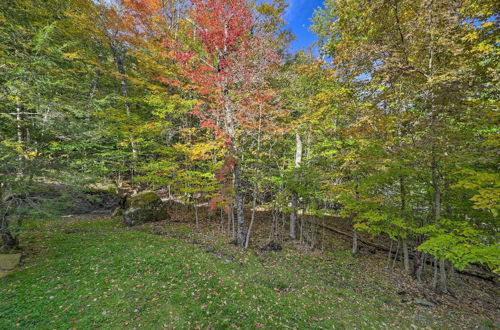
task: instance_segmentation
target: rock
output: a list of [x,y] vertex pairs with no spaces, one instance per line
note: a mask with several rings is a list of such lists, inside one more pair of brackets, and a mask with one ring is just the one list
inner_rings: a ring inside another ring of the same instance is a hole
[[128,226],[132,226],[155,221],[167,220],[170,218],[167,210],[167,206],[160,198],[160,197],[153,192],[144,192],[128,198],[125,204],[125,210],[123,210],[123,217],[124,223]]
[[17,254],[0,254],[0,270],[8,271],[13,269],[19,265],[21,258],[21,254],[19,253]]
[[423,306],[426,307],[433,307],[436,306],[432,303],[426,300],[422,299],[414,299],[413,303],[417,305]]
[[282,246],[280,244],[273,241],[271,241],[263,247],[262,248],[263,251],[280,251],[282,250]]

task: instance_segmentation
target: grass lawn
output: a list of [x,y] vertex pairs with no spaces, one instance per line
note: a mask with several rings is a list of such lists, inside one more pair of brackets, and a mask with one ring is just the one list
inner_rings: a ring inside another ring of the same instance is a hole
[[387,280],[370,276],[347,251],[326,254],[302,253],[292,249],[266,254],[231,249],[222,254],[186,241],[123,228],[116,219],[103,218],[90,220],[55,220],[42,226],[33,224],[24,235],[24,246],[33,249],[34,253],[24,260],[22,268],[0,280],[0,329],[64,329],[117,328],[124,329],[143,328],[147,329],[166,328],[242,328],[246,329],[265,328],[269,329],[296,328],[419,328],[423,327],[454,328],[453,323],[445,318],[433,316],[431,309],[401,302],[401,298]]

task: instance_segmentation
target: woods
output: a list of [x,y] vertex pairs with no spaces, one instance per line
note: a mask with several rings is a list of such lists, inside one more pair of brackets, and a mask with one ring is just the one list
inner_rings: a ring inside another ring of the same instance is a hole
[[[204,0],[45,0],[17,0],[0,2],[0,230],[4,251],[19,248],[24,219],[46,219],[63,214],[61,206],[38,193],[44,184],[62,184],[76,190],[95,189],[120,190],[128,197],[144,191],[154,191],[170,201],[189,206],[193,211],[192,220],[199,232],[199,209],[207,210],[207,221],[219,224],[240,249],[249,248],[257,228],[256,212],[264,210],[272,215],[264,225],[271,242],[296,241],[313,249],[317,244],[324,217],[339,216],[350,229],[351,255],[358,255],[364,236],[381,240],[390,260],[400,260],[405,273],[442,294],[449,293],[448,277],[473,265],[497,279],[500,270],[499,221],[500,204],[498,86],[498,2],[490,0],[327,0],[313,13],[311,29],[319,40],[307,50],[291,51],[289,44],[295,37],[286,24],[288,1]],[[432,267],[432,277],[422,276],[424,267]]]

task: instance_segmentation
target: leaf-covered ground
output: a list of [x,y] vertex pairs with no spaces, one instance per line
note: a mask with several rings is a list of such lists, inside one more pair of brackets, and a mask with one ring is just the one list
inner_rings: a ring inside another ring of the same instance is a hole
[[[226,241],[214,239],[212,247],[196,243],[198,237],[186,226],[176,226],[170,233],[178,238],[155,235],[146,231],[128,230],[114,218],[98,217],[94,219],[62,219],[43,224],[31,224],[31,228],[24,234],[25,253],[29,252],[20,269],[0,280],[0,329],[36,329],[143,328],[147,329],[166,328],[240,328],[244,329],[265,328],[374,328],[378,329],[445,328],[464,327],[450,314],[436,314],[432,309],[403,302],[395,287],[384,277],[366,271],[362,263],[351,257],[347,251],[332,253],[305,253],[290,246],[279,252],[259,253],[251,250],[243,252],[228,246]],[[487,327],[495,323],[487,318],[470,318],[468,326]]]

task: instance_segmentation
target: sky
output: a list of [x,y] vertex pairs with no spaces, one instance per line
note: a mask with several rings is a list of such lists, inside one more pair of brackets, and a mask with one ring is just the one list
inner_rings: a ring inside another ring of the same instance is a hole
[[307,47],[313,43],[316,39],[315,35],[309,31],[309,26],[312,24],[310,20],[315,9],[322,6],[323,0],[288,0],[289,4],[285,18],[288,24],[288,28],[292,30],[296,36],[296,40],[292,42],[291,47],[294,52]]

